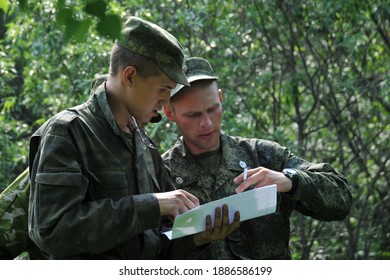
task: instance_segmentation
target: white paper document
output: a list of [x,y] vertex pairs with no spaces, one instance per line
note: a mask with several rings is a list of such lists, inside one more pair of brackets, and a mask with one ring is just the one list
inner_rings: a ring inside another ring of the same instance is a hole
[[163,233],[170,239],[173,239],[201,232],[205,230],[205,224],[206,216],[210,215],[212,219],[212,223],[214,224],[215,208],[220,207],[225,204],[227,204],[229,208],[229,221],[233,221],[235,212],[240,211],[240,221],[243,221],[273,213],[276,211],[276,203],[277,199],[276,190],[276,185],[272,185],[259,188],[233,195],[214,201],[205,204],[179,215],[175,218],[172,230]]

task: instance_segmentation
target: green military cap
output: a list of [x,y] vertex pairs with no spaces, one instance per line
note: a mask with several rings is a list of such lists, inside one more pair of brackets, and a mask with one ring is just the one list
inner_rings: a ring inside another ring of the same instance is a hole
[[[202,58],[198,57],[190,57],[186,62],[186,74],[187,80],[191,83],[198,80],[217,80],[218,78],[214,73],[213,69],[208,61]],[[175,95],[178,92],[184,87],[184,85],[180,85],[178,84],[175,88],[171,90],[171,97]]]
[[127,19],[121,31],[121,38],[116,43],[122,47],[143,56],[153,60],[170,79],[179,84],[188,85],[189,84],[184,73],[185,61],[185,56],[183,48],[177,39],[167,31],[157,25],[137,17],[132,16]]

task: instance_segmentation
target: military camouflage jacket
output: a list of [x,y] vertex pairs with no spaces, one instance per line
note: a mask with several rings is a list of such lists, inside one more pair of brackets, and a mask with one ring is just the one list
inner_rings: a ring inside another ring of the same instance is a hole
[[133,134],[127,134],[121,131],[108,107],[104,83],[97,87],[86,103],[59,113],[46,122],[32,137],[30,143],[30,165],[31,195],[29,203],[29,236],[42,250],[52,258],[101,259],[150,259],[158,257],[162,246],[162,241],[159,232],[161,222],[158,201],[153,193],[173,190],[173,186],[163,165],[161,157],[143,130],[133,121]]
[[223,241],[214,242],[202,251],[192,254],[190,258],[215,259],[287,259],[291,258],[289,247],[290,227],[289,218],[293,210],[323,221],[342,220],[348,215],[351,205],[351,195],[346,178],[335,171],[332,167],[325,163],[313,164],[295,156],[287,149],[274,142],[257,139],[249,139],[238,137],[232,137],[222,133],[221,137],[222,151],[222,159],[218,174],[215,180],[199,165],[184,144],[181,137],[172,148],[163,155],[164,161],[177,188],[182,188],[197,196],[200,200],[201,204],[234,194],[237,187],[232,180],[244,171],[238,162],[243,161],[251,168],[262,166],[277,171],[281,171],[285,168],[292,168],[297,170],[299,174],[299,183],[294,195],[278,193],[277,206],[277,211],[273,214],[242,222],[240,228]]

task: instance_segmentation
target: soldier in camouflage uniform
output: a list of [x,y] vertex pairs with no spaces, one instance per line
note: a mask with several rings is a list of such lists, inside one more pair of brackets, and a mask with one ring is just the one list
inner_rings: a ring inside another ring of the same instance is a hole
[[[291,259],[291,254],[289,249],[290,227],[289,219],[293,210],[322,221],[342,220],[349,214],[352,200],[347,178],[335,171],[329,164],[323,163],[314,164],[296,156],[288,149],[274,142],[260,139],[237,137],[232,137],[221,131],[222,105],[222,91],[218,89],[217,78],[208,61],[200,58],[189,58],[187,62],[187,77],[192,87],[180,86],[171,92],[171,105],[165,108],[165,115],[172,121],[176,123],[182,135],[170,150],[163,154],[164,161],[176,186],[194,194],[199,198],[201,204],[228,196],[248,189],[277,184],[277,208],[275,213],[265,216],[241,222],[239,229],[223,240],[214,242],[202,250],[189,255],[188,258],[201,259]],[[249,168],[246,181],[243,171],[245,167]]]
[[[113,45],[110,60],[110,72],[106,81],[98,85],[100,78],[94,83],[92,93],[88,101],[78,106],[65,110],[54,116],[35,132],[30,141],[30,163],[29,170],[31,185],[28,227],[30,237],[49,258],[56,259],[151,259],[161,257],[163,244],[159,231],[163,217],[173,217],[198,205],[198,199],[184,190],[175,190],[165,169],[162,160],[155,147],[141,127],[152,118],[158,116],[158,110],[169,103],[170,90],[178,84],[189,85],[183,71],[184,57],[183,49],[176,38],[156,25],[135,17],[130,17],[126,22],[121,32],[122,38]],[[204,234],[181,239],[180,253],[185,254],[208,242]]]

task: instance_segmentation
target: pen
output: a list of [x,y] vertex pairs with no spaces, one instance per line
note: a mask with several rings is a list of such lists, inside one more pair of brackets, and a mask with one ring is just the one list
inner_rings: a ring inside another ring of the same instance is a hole
[[243,180],[244,182],[247,178],[248,167],[245,162],[241,161],[239,162],[240,168],[241,166],[244,170]]

